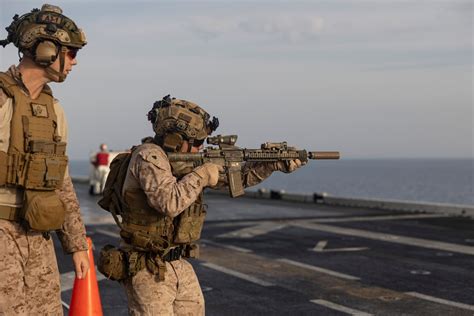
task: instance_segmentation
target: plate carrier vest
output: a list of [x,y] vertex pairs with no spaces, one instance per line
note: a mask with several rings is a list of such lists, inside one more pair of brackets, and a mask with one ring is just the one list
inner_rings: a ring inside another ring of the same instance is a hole
[[[148,204],[145,192],[140,188],[128,188],[122,193],[123,188],[131,156],[140,146],[132,148],[132,153],[119,154],[111,163],[111,169],[104,190],[104,197],[97,203],[103,208],[111,212],[117,224],[121,229],[120,234],[123,239],[138,251],[151,252],[166,260],[177,260],[180,256],[187,257],[198,257],[198,246],[193,243],[200,239],[206,213],[205,207],[202,201],[202,193],[198,196],[197,200],[175,218],[170,217],[162,214]],[[192,166],[183,171],[179,175],[173,172],[175,176],[179,178],[192,171]],[[171,255],[176,258],[166,258]],[[117,216],[121,215],[121,221]]]
[[23,222],[31,229],[44,232],[52,230],[60,229],[64,221],[65,211],[65,206],[60,200],[55,190],[60,189],[63,182],[68,161],[66,154],[66,143],[62,142],[57,130],[57,118],[53,104],[54,100],[50,88],[45,85],[38,98],[33,100],[26,94],[15,80],[7,74],[0,72],[0,87],[13,101],[13,113],[10,128],[10,135],[8,151],[4,152],[0,151],[0,186],[17,188],[24,191],[23,208],[18,208],[7,206],[0,206],[0,218],[10,220]]

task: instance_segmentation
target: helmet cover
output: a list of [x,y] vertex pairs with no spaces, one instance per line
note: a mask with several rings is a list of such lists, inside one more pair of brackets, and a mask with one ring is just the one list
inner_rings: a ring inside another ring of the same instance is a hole
[[195,103],[189,101],[173,98],[168,95],[161,100],[154,103],[153,108],[148,113],[148,118],[153,124],[153,128],[157,137],[162,137],[169,134],[179,134],[186,140],[203,140],[215,130],[217,129],[219,122],[215,116],[210,120],[210,115]]
[[20,51],[31,50],[37,43],[48,40],[54,42],[59,45],[79,49],[87,44],[86,38],[84,32],[69,18],[62,14],[62,9],[56,6],[44,4],[41,9],[33,9],[32,11],[21,16],[15,15],[11,24],[6,28],[8,35],[6,40],[0,41],[0,45],[5,46],[12,42]]

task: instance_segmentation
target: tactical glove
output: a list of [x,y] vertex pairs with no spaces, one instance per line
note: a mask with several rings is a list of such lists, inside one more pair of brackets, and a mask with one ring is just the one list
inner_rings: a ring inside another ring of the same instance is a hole
[[219,176],[219,172],[223,172],[223,167],[219,165],[212,163],[206,163],[201,166],[195,168],[193,172],[199,176],[203,181],[203,185],[204,187],[208,186],[212,187],[216,185],[218,182]]
[[302,162],[299,158],[294,160],[282,161],[274,162],[272,167],[274,171],[280,171],[285,173],[289,173],[293,172],[297,169],[306,164],[306,162]]

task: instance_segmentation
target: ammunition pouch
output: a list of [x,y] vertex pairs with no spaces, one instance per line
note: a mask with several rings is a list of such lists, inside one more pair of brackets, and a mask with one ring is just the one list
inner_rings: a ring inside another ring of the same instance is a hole
[[125,252],[127,260],[126,262],[128,270],[128,276],[132,277],[136,275],[140,271],[145,268],[152,274],[156,276],[159,281],[163,281],[165,277],[166,267],[165,262],[161,259],[159,255],[154,254],[150,252],[145,252],[129,251]]
[[[139,251],[148,252],[158,255],[165,261],[169,261],[178,260],[180,257],[195,258],[199,257],[199,252],[198,245],[189,243],[184,245],[175,246],[173,245],[165,239],[142,231],[136,231],[130,232],[122,229],[120,232],[121,237],[129,244]],[[179,248],[179,255],[176,254]],[[175,251],[174,254],[170,252]]]
[[28,228],[40,232],[47,232],[53,230],[57,230],[61,228],[64,222],[65,216],[66,206],[59,198],[55,191],[42,191],[26,190],[23,208],[22,207],[20,218],[24,220]]
[[24,187],[27,189],[33,189],[52,190],[59,189],[62,185],[67,164],[67,157],[63,156],[53,156],[41,153],[35,153],[28,156],[27,159],[27,163],[25,173]]
[[158,256],[151,253],[147,253],[146,255],[145,262],[146,267],[150,273],[151,273],[157,277],[159,281],[164,281],[165,277],[166,269],[166,265],[164,261]]
[[113,280],[118,281],[125,279],[128,275],[127,267],[126,262],[125,253],[111,245],[105,245],[101,250],[99,254],[98,263],[98,270],[105,276],[109,279]]
[[173,242],[177,244],[188,244],[196,241],[200,239],[201,233],[204,223],[206,212],[204,205],[198,203],[194,203],[188,208],[179,215],[177,219],[177,224],[175,227],[175,232]]
[[172,240],[174,228],[173,219],[160,214],[148,205],[146,194],[140,189],[128,189],[123,193],[124,198],[123,199],[124,203],[123,208],[122,217],[124,225],[129,232],[136,231],[146,232],[151,236],[166,236],[167,240]]
[[148,251],[157,254],[161,254],[171,247],[170,243],[165,239],[153,234],[154,235],[141,231],[137,231],[129,232],[121,229],[120,235],[126,242],[130,244],[135,248],[141,251]]
[[34,153],[39,153],[54,154],[64,156],[66,152],[66,145],[68,145],[64,142],[53,142],[41,140],[30,140],[28,146],[29,144],[29,152]]
[[3,152],[0,153],[0,185],[12,185],[34,190],[53,190],[61,188],[67,167],[68,157],[65,155],[66,143],[60,143],[41,141],[29,141],[29,152],[25,154],[19,153],[8,154]]
[[166,269],[166,264],[159,256],[150,252],[127,251],[118,249],[111,245],[106,245],[100,251],[98,263],[98,270],[109,279],[119,281],[126,279],[126,278],[135,276],[138,272],[145,268],[151,273],[157,277],[160,282],[164,280]]

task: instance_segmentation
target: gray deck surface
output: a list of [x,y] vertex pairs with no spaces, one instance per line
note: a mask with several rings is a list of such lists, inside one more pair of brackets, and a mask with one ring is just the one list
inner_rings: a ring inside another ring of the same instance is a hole
[[[277,201],[240,198],[234,199],[218,195],[207,195],[208,215],[202,237],[200,260],[191,260],[199,278],[206,301],[206,315],[455,315],[474,315],[474,220],[437,214],[419,214],[355,208],[342,208]],[[95,247],[94,254],[96,259],[101,247],[109,243],[118,245],[117,229],[110,215],[95,205],[97,198],[87,195],[87,185],[76,185],[89,235],[93,240]],[[125,292],[117,282],[106,280],[98,273],[104,315],[127,315]],[[70,257],[64,256],[56,239],[57,254],[63,282],[63,303],[70,304],[73,269]]]

